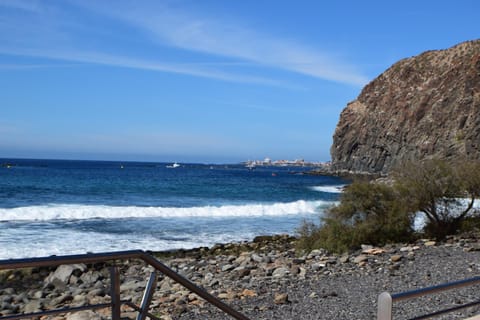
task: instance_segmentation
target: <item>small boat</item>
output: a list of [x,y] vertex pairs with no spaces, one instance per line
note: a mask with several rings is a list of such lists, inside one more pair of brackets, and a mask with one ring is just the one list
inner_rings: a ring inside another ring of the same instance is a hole
[[176,168],[181,167],[179,166],[181,165],[176,162],[171,165],[168,165],[165,167],[170,168]]

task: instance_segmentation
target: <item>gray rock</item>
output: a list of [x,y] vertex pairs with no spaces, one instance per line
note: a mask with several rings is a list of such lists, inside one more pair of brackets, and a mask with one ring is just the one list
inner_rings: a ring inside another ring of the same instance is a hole
[[101,289],[105,288],[105,286],[102,281],[98,280],[98,282],[97,280],[93,286],[93,288],[97,289]]
[[71,301],[73,300],[73,296],[68,293],[64,293],[64,294],[56,298],[52,299],[49,303],[50,306],[54,308],[61,306],[67,302]]
[[22,292],[17,295],[13,296],[13,302],[16,303],[28,303],[29,301],[29,300],[26,293],[24,292]]
[[4,316],[11,315],[16,313],[18,313],[10,309],[3,309],[3,307],[0,311],[0,315]]
[[284,267],[280,267],[275,269],[272,274],[273,277],[284,277],[291,273],[289,269]]
[[104,276],[100,272],[96,271],[91,271],[91,270],[85,273],[84,273],[80,276],[80,280],[85,284],[88,286],[92,285]]
[[70,285],[74,285],[78,284],[79,278],[73,274],[70,276],[69,283]]
[[265,262],[264,261],[264,259],[260,256],[257,254],[253,253],[251,256],[251,258],[254,262],[259,263]]
[[81,311],[67,315],[66,320],[100,320],[102,319],[100,315],[97,314],[90,310],[86,310],[88,311]]
[[84,295],[75,295],[72,301],[72,306],[76,307],[80,307],[86,305],[88,302],[88,300],[86,296]]
[[89,297],[97,296],[101,296],[102,297],[106,295],[106,290],[102,288],[96,288],[98,289],[94,289],[88,292],[87,295]]
[[251,271],[251,270],[242,266],[234,269],[234,270],[237,274],[239,278],[242,278],[247,276],[250,275]]
[[360,255],[354,258],[354,263],[360,264],[358,263],[366,262],[368,259],[369,258],[365,255]]
[[311,269],[314,271],[318,271],[326,267],[326,264],[324,263],[315,263],[311,265]]
[[52,273],[45,279],[45,284],[49,284],[54,283],[55,279],[65,284],[67,284],[69,280],[70,277],[75,270],[78,270],[82,272],[86,270],[86,266],[83,264],[76,264],[72,265],[61,265]]
[[345,255],[341,256],[339,260],[341,263],[345,263],[349,262],[350,258],[349,255]]
[[143,291],[145,284],[136,280],[130,280],[130,281],[123,283],[120,287],[120,291]]
[[226,264],[228,265],[224,265],[221,269],[222,272],[227,272],[232,270],[235,269],[235,266],[231,264]]
[[207,272],[209,273],[206,273],[204,279],[206,283],[207,281],[207,283],[213,280],[214,276],[211,272]]
[[40,299],[44,297],[44,292],[40,290],[36,291],[35,291],[33,295],[33,298],[36,299]]
[[24,309],[24,313],[31,313],[38,312],[42,311],[43,303],[39,300],[32,300],[25,304]]
[[12,304],[8,302],[1,302],[0,305],[0,309],[3,314],[4,310],[12,310],[13,308]]
[[12,295],[16,292],[15,291],[13,288],[9,287],[4,289],[3,290],[3,295]]

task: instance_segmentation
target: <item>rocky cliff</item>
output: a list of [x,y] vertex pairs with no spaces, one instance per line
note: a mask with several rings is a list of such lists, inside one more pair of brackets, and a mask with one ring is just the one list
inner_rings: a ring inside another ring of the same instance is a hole
[[356,100],[348,104],[342,112],[334,134],[331,150],[332,168],[337,171],[380,173],[386,173],[396,164],[407,159],[416,160],[432,157],[444,158],[461,157],[480,159],[480,39],[462,43],[446,50],[427,51],[417,56],[399,61],[366,86]]

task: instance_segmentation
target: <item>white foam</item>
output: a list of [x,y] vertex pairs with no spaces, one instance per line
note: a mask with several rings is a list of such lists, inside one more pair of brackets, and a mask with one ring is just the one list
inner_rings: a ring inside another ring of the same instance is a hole
[[332,193],[342,193],[345,186],[346,185],[335,185],[333,186],[315,186],[311,187],[312,190],[321,192]]
[[[450,212],[448,213],[452,216],[455,217],[462,213],[468,205],[471,199],[461,198],[457,198],[458,203],[449,208]],[[415,212],[413,227],[415,231],[420,231],[427,225],[428,219],[424,212]],[[480,209],[480,201],[475,201],[471,211]],[[438,203],[438,210],[445,210],[443,203]]]
[[[177,242],[173,237],[169,239],[162,239],[143,234],[140,236],[134,233],[116,234],[93,232],[84,232],[73,230],[63,230],[47,231],[39,229],[35,230],[30,229],[27,231],[20,229],[16,229],[0,235],[0,243],[6,243],[0,247],[0,259],[24,258],[29,257],[41,257],[54,255],[83,254],[90,252],[96,253],[101,252],[132,250],[136,249],[158,251],[176,249],[187,249],[204,246],[211,246],[216,243],[223,243],[246,240],[253,238],[254,234],[210,234],[206,235],[201,233],[197,234],[190,234],[188,240],[180,239]],[[15,244],[11,241],[15,239]]]
[[294,202],[286,203],[212,206],[182,208],[170,207],[149,207],[127,206],[85,205],[58,204],[12,208],[0,208],[0,221],[37,221],[60,220],[79,220],[99,218],[109,219],[128,218],[150,218],[154,217],[169,218],[196,217],[235,217],[276,216],[296,214],[308,214],[318,213],[318,208],[327,206],[333,204],[333,202],[319,201],[309,201],[299,200]]

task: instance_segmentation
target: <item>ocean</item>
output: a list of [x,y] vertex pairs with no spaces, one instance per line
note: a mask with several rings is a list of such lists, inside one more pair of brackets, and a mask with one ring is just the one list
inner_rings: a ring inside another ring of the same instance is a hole
[[137,249],[157,251],[182,248],[186,249],[235,241],[252,240],[255,236],[287,233],[292,235],[304,220],[318,222],[324,210],[338,200],[341,189],[347,182],[338,177],[301,174],[312,168],[290,167],[257,167],[254,171],[240,165],[183,164],[173,169],[171,163],[151,163],[137,162],[0,159],[0,251],[0,259],[32,257]]

